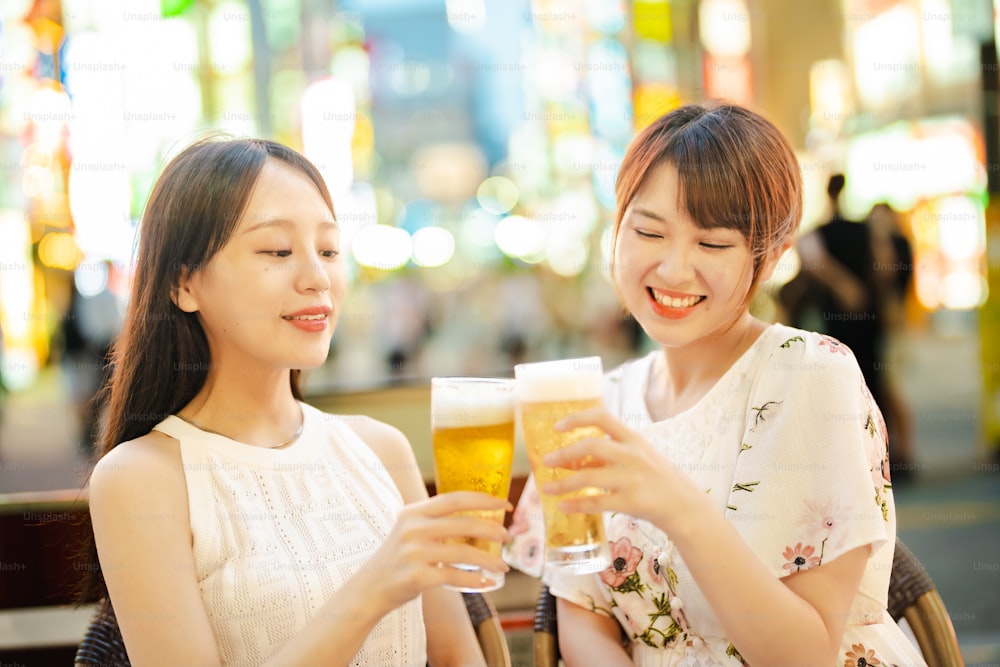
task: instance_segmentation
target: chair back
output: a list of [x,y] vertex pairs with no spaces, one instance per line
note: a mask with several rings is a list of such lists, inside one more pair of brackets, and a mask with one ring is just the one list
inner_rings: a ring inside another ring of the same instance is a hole
[[926,570],[909,548],[897,537],[893,559],[888,598],[888,611],[895,621],[905,618],[927,663],[936,667],[962,667],[964,664],[952,622],[941,597]]
[[100,602],[93,618],[77,650],[74,662],[75,667],[131,667],[119,627],[109,600],[105,598]]
[[[933,667],[963,667],[964,663],[950,617],[936,588],[922,564],[903,542],[897,536],[888,593],[888,611],[894,620],[906,619],[925,661]],[[533,633],[535,667],[556,667],[559,661],[558,628],[555,599],[543,584],[536,602]]]
[[[74,667],[131,667],[119,626],[109,601],[105,598],[100,604],[78,648],[74,662]],[[463,597],[488,667],[511,667],[509,649],[495,607],[489,599],[478,593],[462,593]]]

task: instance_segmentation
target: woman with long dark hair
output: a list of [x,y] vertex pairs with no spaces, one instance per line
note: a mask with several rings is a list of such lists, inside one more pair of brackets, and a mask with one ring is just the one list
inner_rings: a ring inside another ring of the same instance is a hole
[[294,150],[266,140],[211,140],[190,145],[169,163],[153,189],[141,225],[136,271],[124,329],[114,348],[106,431],[90,482],[90,506],[99,568],[94,567],[87,598],[110,597],[132,664],[197,665],[377,664],[382,665],[483,664],[461,596],[441,585],[476,586],[480,575],[441,564],[468,563],[489,571],[505,571],[502,561],[452,538],[470,536],[502,541],[507,533],[496,522],[455,515],[459,511],[503,509],[506,503],[483,494],[459,493],[427,498],[423,480],[404,434],[372,419],[325,414],[301,401],[299,371],[323,364],[344,297],[346,281],[333,202],[317,169]]

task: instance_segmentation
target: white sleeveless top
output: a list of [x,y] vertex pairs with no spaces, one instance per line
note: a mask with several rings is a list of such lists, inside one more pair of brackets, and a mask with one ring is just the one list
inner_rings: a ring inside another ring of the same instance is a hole
[[[396,486],[377,456],[341,418],[300,403],[305,420],[302,435],[285,449],[269,449],[250,446],[198,428],[172,415],[153,428],[178,440],[186,479],[195,564],[199,587],[224,665],[260,665],[297,634],[328,599],[361,567],[385,539],[404,504]],[[419,597],[379,620],[351,664],[408,667],[426,664],[426,640]]]

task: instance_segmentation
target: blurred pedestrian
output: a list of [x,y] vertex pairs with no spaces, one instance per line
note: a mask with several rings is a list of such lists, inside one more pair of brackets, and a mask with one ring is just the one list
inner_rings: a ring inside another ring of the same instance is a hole
[[[818,312],[823,332],[847,346],[854,354],[877,404],[882,408],[889,433],[890,470],[894,483],[905,483],[913,478],[915,467],[909,412],[902,394],[893,383],[892,363],[889,356],[889,335],[899,325],[905,293],[912,278],[912,255],[908,242],[899,229],[895,212],[886,204],[877,205],[865,220],[855,221],[843,217],[838,200],[845,185],[845,177],[840,173],[830,177],[828,191],[832,208],[831,219],[798,239],[797,248],[801,261],[801,273],[810,286],[805,297]],[[798,305],[798,312],[803,312],[804,306]]]

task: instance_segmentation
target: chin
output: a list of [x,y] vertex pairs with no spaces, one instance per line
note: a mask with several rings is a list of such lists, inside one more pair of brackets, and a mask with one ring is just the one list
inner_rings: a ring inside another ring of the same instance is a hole
[[328,355],[326,354],[320,356],[311,356],[294,360],[290,366],[292,368],[307,371],[314,370],[324,365],[328,359]]

